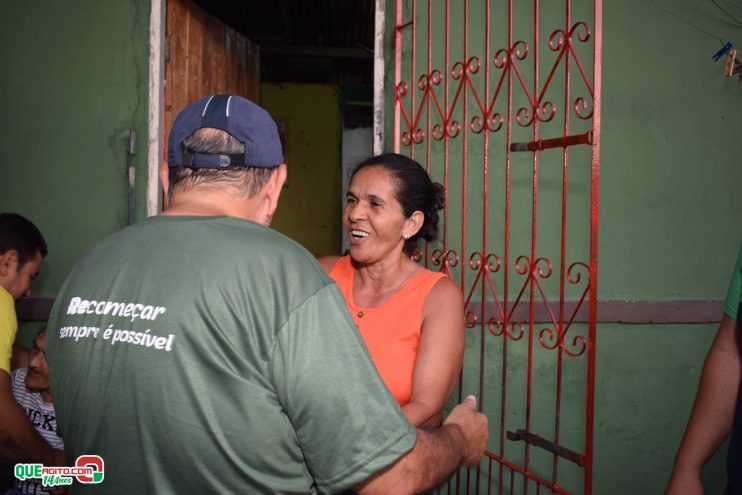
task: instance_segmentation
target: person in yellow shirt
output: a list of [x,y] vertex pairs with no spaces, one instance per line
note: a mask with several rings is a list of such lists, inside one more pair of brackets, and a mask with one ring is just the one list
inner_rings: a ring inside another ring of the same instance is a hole
[[38,274],[44,257],[47,253],[47,245],[39,230],[32,222],[20,215],[13,213],[0,213],[0,459],[9,462],[39,462],[50,466],[63,465],[64,457],[61,450],[54,450],[38,434],[22,408],[13,397],[11,383],[11,360],[17,328],[17,320],[15,310],[15,303],[18,299],[31,296],[31,282]]

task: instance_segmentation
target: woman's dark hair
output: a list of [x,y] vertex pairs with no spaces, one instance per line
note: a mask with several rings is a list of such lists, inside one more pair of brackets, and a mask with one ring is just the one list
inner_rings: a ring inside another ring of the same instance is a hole
[[418,232],[413,236],[405,241],[404,252],[411,257],[417,252],[418,239],[422,238],[427,241],[433,241],[438,236],[439,223],[438,210],[442,209],[445,203],[445,195],[443,186],[438,183],[432,182],[426,170],[416,161],[403,155],[389,153],[371,157],[360,163],[353,172],[351,180],[359,170],[374,166],[380,167],[390,172],[394,180],[396,197],[402,207],[405,217],[409,218],[415,211],[421,211],[424,216],[424,223]]

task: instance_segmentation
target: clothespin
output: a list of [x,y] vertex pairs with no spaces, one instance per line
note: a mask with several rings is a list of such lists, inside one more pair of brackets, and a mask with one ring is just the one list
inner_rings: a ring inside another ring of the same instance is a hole
[[733,67],[734,66],[732,71],[731,76],[737,75],[739,79],[738,78],[738,82],[742,82],[742,62],[735,58],[733,63]]
[[728,41],[723,47],[712,56],[713,61],[716,62],[726,53],[733,48],[731,41]]
[[735,49],[730,49],[727,53],[727,60],[725,66],[725,70],[724,72],[726,76],[731,77],[734,75],[735,64],[736,60],[736,56],[737,50]]

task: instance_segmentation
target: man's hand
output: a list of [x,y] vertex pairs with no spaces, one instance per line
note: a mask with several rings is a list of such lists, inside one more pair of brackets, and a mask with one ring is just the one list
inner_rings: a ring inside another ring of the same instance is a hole
[[477,411],[477,402],[475,396],[470,395],[460,404],[456,406],[444,422],[444,427],[453,427],[463,435],[462,447],[463,449],[462,463],[468,466],[470,466],[478,463],[486,447],[489,434],[487,417]]
[[355,491],[362,495],[420,493],[440,484],[461,464],[470,466],[479,462],[487,443],[488,435],[488,420],[484,415],[476,411],[476,397],[470,396],[454,408],[442,427],[431,429],[417,428],[417,440],[412,450],[399,459],[392,465],[377,473],[367,480],[354,487]]

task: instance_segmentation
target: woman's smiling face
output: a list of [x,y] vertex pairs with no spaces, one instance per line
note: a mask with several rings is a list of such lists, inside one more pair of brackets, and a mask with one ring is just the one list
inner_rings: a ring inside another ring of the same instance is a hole
[[352,178],[346,197],[346,205],[343,215],[343,224],[349,239],[351,256],[354,261],[366,264],[377,262],[396,252],[401,253],[404,245],[403,236],[407,221],[401,205],[397,199],[395,183],[392,174],[381,166],[369,166],[361,169]]

